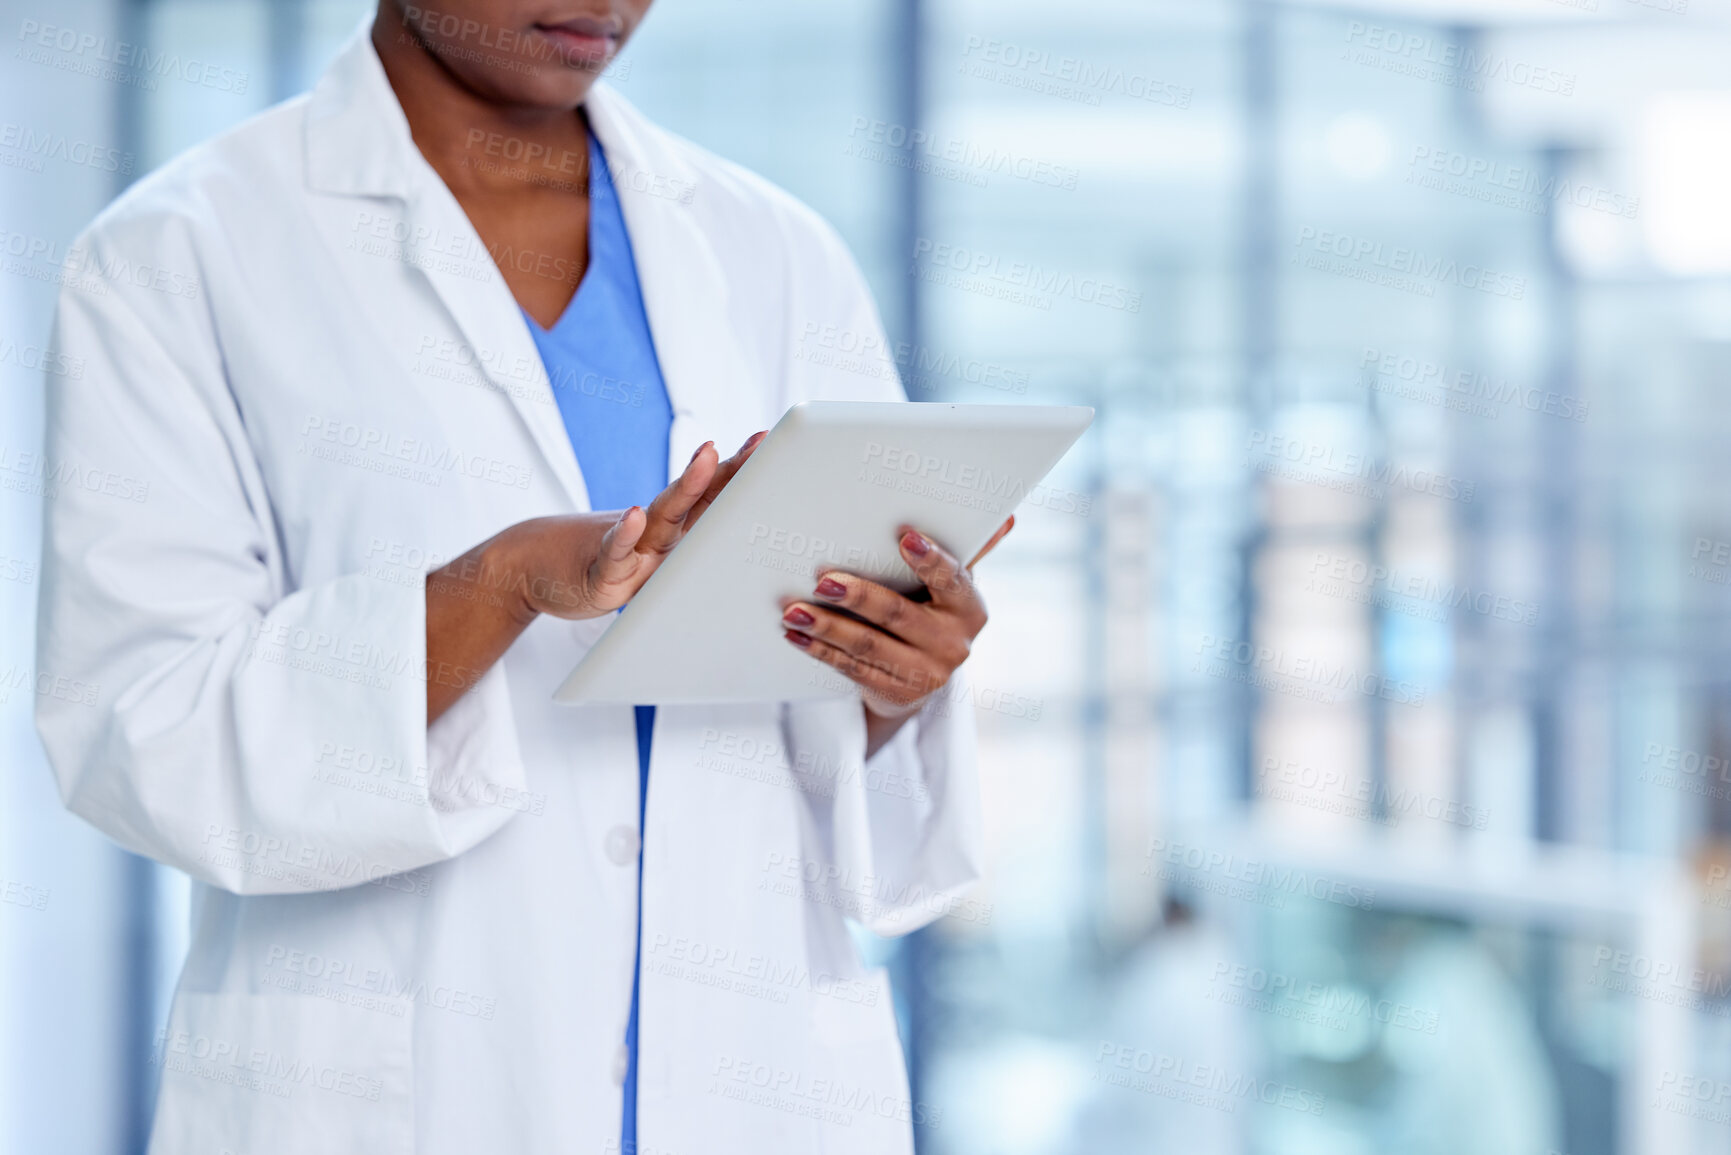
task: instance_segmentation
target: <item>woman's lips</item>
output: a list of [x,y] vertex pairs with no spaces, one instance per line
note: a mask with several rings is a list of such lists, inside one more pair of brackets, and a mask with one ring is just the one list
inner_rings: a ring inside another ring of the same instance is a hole
[[618,34],[603,22],[590,20],[574,20],[557,25],[534,25],[535,29],[546,38],[566,63],[578,66],[590,66],[603,65],[611,59],[618,47]]

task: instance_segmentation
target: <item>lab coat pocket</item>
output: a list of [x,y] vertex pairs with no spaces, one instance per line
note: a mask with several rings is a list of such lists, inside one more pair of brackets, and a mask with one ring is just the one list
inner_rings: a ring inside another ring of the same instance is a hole
[[159,1035],[154,1059],[161,1081],[150,1155],[231,1151],[238,1155],[411,1155],[413,1148],[410,1054],[412,1004],[400,1003],[374,1010],[316,997],[181,992],[176,997],[168,1028]]
[[912,1103],[886,974],[881,968],[858,972],[858,978],[843,980],[827,991],[813,975],[813,1013],[825,1076],[822,1114],[822,1155],[907,1155],[911,1152],[913,1127],[931,1124],[923,1106]]

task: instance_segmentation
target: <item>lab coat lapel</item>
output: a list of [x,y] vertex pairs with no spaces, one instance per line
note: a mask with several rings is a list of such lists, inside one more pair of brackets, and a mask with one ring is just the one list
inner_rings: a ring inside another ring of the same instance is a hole
[[408,235],[454,239],[452,248],[462,255],[442,260],[435,255],[417,262],[462,332],[490,380],[514,406],[557,479],[580,511],[590,509],[585,483],[538,351],[517,303],[487,249],[451,192],[422,158],[427,173],[407,205]]
[[369,18],[349,41],[312,94],[307,125],[308,172],[315,191],[341,195],[396,198],[403,205],[405,241],[401,258],[419,268],[454,321],[482,371],[518,413],[549,468],[578,510],[589,509],[587,490],[538,351],[508,285],[460,205],[415,146],[408,125],[371,42]]
[[590,123],[608,159],[633,249],[648,320],[674,415],[669,454],[669,479],[679,473],[700,444],[713,438],[722,457],[729,456],[763,419],[741,351],[728,322],[729,282],[693,204],[703,194],[698,173],[669,147],[663,137],[605,83],[597,83],[585,104]]

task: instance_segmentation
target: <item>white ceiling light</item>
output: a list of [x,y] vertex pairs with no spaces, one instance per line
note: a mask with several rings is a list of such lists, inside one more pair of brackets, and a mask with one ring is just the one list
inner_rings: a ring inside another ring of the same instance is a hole
[[1641,148],[1642,216],[1646,222],[1645,235],[1653,262],[1665,271],[1682,276],[1731,273],[1731,94],[1720,92],[1664,93],[1653,98],[1646,108]]

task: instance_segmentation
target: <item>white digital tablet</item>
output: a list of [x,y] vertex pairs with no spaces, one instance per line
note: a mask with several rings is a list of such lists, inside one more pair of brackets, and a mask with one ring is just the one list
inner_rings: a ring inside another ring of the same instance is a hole
[[914,525],[964,561],[972,557],[1092,423],[1091,407],[813,401],[790,408],[684,539],[576,666],[554,697],[564,703],[680,704],[790,701],[845,696],[856,691],[839,673],[784,640],[780,618],[783,598],[810,599],[820,569],[842,569],[909,592],[919,587],[898,551],[898,529]]

